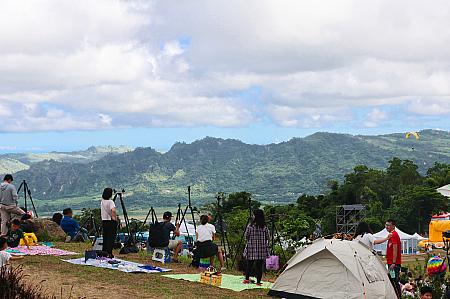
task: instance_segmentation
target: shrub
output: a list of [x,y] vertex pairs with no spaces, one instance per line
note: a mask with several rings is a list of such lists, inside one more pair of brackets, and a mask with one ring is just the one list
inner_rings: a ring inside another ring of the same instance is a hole
[[5,266],[0,268],[0,299],[47,299],[52,298],[45,293],[41,286],[35,285],[28,285],[24,279],[25,275],[23,270],[20,266],[14,267]]

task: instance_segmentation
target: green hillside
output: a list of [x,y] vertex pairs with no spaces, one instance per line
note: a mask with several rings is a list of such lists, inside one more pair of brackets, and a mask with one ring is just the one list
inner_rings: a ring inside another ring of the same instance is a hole
[[20,161],[6,157],[1,157],[0,155],[0,174],[13,173],[28,169],[30,166]]
[[118,154],[128,152],[134,150],[130,147],[122,146],[117,147],[109,146],[99,146],[95,147],[93,146],[84,151],[66,152],[35,153],[17,153],[0,155],[0,174],[13,173],[23,170],[28,169],[30,165],[36,163],[48,160],[52,160],[61,162],[78,163],[87,163],[92,162],[111,154]]
[[69,202],[71,198],[77,198],[71,202],[80,208],[94,204],[92,199],[99,195],[104,187],[125,188],[127,192],[127,200],[133,208],[137,209],[151,205],[173,206],[186,197],[186,186],[193,185],[193,198],[198,204],[211,200],[216,192],[223,191],[228,193],[243,190],[250,192],[260,201],[288,202],[295,200],[301,193],[318,194],[326,191],[328,181],[332,179],[340,180],[357,165],[362,164],[375,168],[383,169],[393,157],[411,160],[421,167],[422,173],[437,161],[450,163],[450,132],[427,130],[421,132],[421,140],[405,139],[404,134],[395,134],[379,136],[355,136],[343,134],[319,133],[303,138],[295,138],[289,141],[277,144],[261,145],[250,145],[237,140],[212,138],[208,137],[189,144],[176,142],[168,152],[162,154],[150,148],[140,148],[120,154],[107,155],[97,160],[86,163],[74,163],[66,161],[46,160],[31,164],[30,168],[16,173],[17,179],[27,179],[35,197],[41,199],[50,210],[56,203]]

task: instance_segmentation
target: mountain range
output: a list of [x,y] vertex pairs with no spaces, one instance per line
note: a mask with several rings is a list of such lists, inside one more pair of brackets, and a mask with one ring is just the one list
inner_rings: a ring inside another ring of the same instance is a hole
[[321,132],[302,138],[294,138],[283,143],[263,145],[246,144],[238,140],[207,137],[191,143],[175,143],[168,152],[162,153],[150,148],[107,147],[101,148],[90,148],[85,151],[68,153],[30,154],[12,154],[0,156],[1,165],[0,173],[6,169],[15,170],[16,183],[26,178],[35,199],[39,199],[39,205],[42,210],[50,210],[63,205],[70,205],[75,208],[97,205],[93,199],[98,199],[104,187],[111,186],[117,189],[126,189],[126,199],[133,209],[146,209],[150,206],[172,206],[180,202],[185,203],[187,185],[192,186],[192,197],[195,204],[202,204],[214,200],[214,196],[219,190],[228,193],[247,190],[259,201],[292,202],[302,193],[317,194],[326,192],[328,180],[340,180],[357,165],[362,164],[375,168],[385,168],[389,160],[395,157],[412,160],[418,165],[420,171],[424,172],[436,162],[450,163],[450,132],[435,130],[425,130],[420,132],[420,139],[411,138],[406,139],[404,133],[370,136],[327,133]]

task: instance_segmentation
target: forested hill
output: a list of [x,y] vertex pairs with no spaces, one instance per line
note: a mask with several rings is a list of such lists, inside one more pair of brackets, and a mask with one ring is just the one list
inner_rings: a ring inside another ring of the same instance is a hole
[[114,146],[92,146],[87,149],[82,151],[66,152],[33,153],[24,153],[0,154],[0,174],[10,173],[14,173],[19,171],[28,169],[30,165],[41,161],[50,160],[73,163],[87,163],[95,161],[102,158],[107,155],[123,153],[134,150],[130,147],[124,146],[112,147]]
[[16,173],[16,180],[27,179],[35,197],[43,200],[98,195],[106,185],[126,189],[129,201],[135,206],[149,206],[149,204],[170,205],[178,202],[186,195],[186,186],[192,185],[193,199],[198,201],[211,200],[216,192],[223,191],[227,193],[244,190],[252,193],[258,200],[293,201],[302,193],[318,194],[327,190],[327,182],[331,179],[340,180],[357,165],[362,164],[375,168],[385,168],[389,160],[395,157],[412,160],[424,172],[437,161],[450,163],[450,132],[431,130],[420,131],[421,140],[413,138],[406,139],[404,134],[395,134],[379,136],[355,136],[343,134],[319,133],[303,138],[295,138],[284,143],[265,145],[250,145],[237,140],[212,138],[208,137],[189,144],[176,142],[168,152],[162,154],[150,148],[139,148],[119,154],[107,155],[97,160],[86,163],[48,160],[31,164],[29,169]]

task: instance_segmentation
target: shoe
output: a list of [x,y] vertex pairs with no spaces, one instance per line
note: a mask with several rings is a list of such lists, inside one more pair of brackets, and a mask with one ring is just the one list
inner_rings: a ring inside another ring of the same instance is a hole
[[220,271],[222,271],[226,270],[226,267],[221,267]]
[[260,282],[255,284],[258,286],[262,286],[262,283]]
[[219,276],[223,275],[222,274],[222,272],[221,271],[217,271],[215,274]]
[[244,279],[242,283],[245,284],[250,284],[250,280],[245,279],[245,281]]

